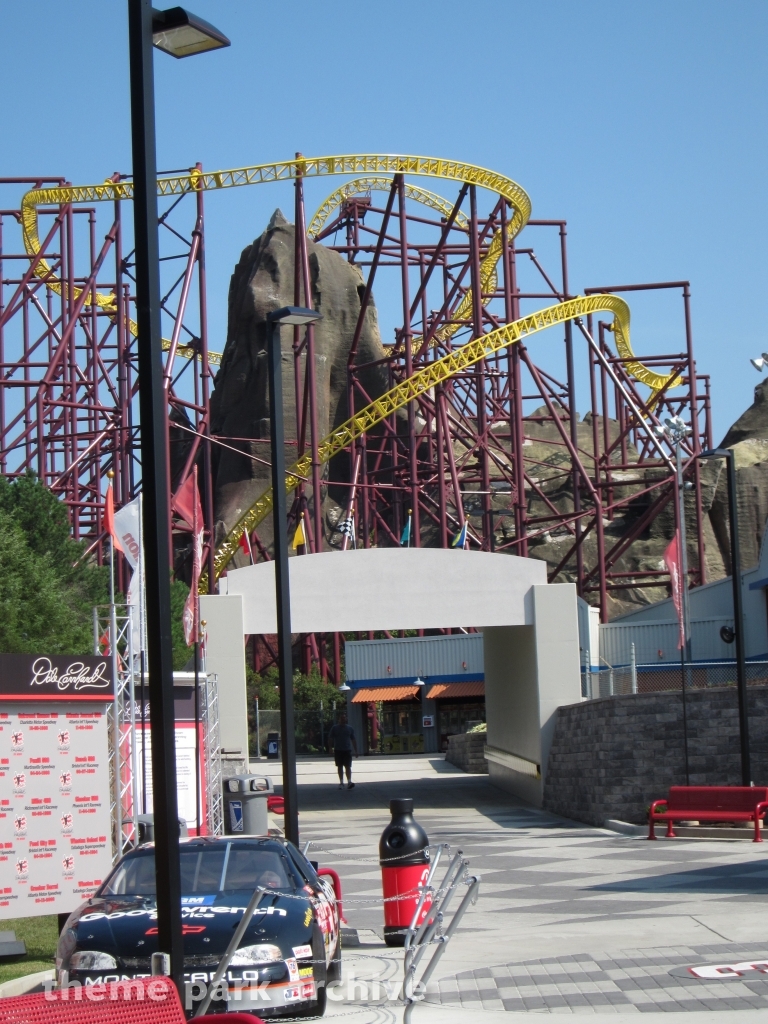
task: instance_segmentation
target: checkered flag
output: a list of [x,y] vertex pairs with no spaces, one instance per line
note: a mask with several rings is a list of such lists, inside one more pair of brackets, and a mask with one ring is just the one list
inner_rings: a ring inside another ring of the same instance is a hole
[[350,515],[339,524],[337,528],[342,535],[349,537],[355,547],[355,539],[354,520],[352,515]]

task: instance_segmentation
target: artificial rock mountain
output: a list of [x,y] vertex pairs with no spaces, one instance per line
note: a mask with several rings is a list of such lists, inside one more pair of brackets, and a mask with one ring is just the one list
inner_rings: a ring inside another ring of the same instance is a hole
[[[267,314],[285,306],[301,304],[318,310],[323,318],[315,324],[315,369],[317,388],[318,439],[348,418],[347,361],[360,311],[364,283],[359,269],[319,243],[307,242],[311,295],[296,303],[294,289],[295,228],[276,210],[265,232],[243,251],[230,281],[227,340],[211,400],[212,431],[217,435],[234,439],[231,444],[245,454],[240,454],[216,445],[214,467],[214,499],[217,539],[221,539],[253,500],[270,487],[269,410],[267,363]],[[281,328],[285,438],[296,452],[296,392],[294,379],[293,328]],[[375,304],[369,301],[357,351],[358,364],[369,364],[385,358]],[[380,365],[362,371],[361,384],[372,399],[387,391],[387,371]],[[333,529],[339,517],[339,507],[323,486],[324,542],[338,541],[338,532]],[[348,458],[338,457],[324,475],[329,482],[343,481],[348,474]],[[259,538],[268,546],[272,540],[271,516],[259,528]],[[343,501],[340,487],[330,491]],[[302,376],[307,365],[302,359]]]
[[[244,454],[214,446],[214,509],[217,537],[220,541],[250,503],[269,487],[269,414],[266,341],[268,312],[294,303],[294,228],[277,210],[263,234],[243,250],[230,282],[227,340],[211,400],[212,431]],[[308,245],[311,295],[299,302],[317,309],[324,317],[315,327],[315,368],[318,402],[318,435],[320,439],[347,417],[347,359],[359,313],[364,283],[358,268],[333,251],[310,241]],[[742,567],[756,564],[768,513],[768,380],[756,388],[754,403],[727,432],[722,444],[736,450]],[[526,421],[526,463],[546,501],[532,490],[528,495],[530,515],[547,515],[547,502],[565,514],[573,509],[572,477],[562,472],[564,455],[555,424],[538,415],[535,411]],[[719,579],[730,570],[726,474],[721,462],[709,462],[701,467],[707,581]],[[662,555],[674,531],[674,511],[670,502],[612,568],[626,573],[663,569]],[[638,494],[660,470],[651,467],[617,475],[616,496],[628,498],[622,514],[605,523],[606,549],[615,545],[645,511],[649,498]],[[323,547],[338,547],[341,538],[336,528],[348,490],[349,459],[339,455],[323,473]],[[293,368],[293,329],[281,329],[286,441],[296,443],[296,395]],[[610,618],[668,596],[667,585],[611,592],[609,610]],[[384,358],[376,308],[370,300],[356,356],[358,364],[372,364]],[[529,554],[558,566],[571,541],[564,529],[545,534],[531,543]],[[387,372],[380,364],[363,372],[362,384],[371,399],[388,390]],[[502,494],[493,497],[498,542],[509,539],[512,520]],[[690,567],[698,566],[693,493],[685,495]],[[578,443],[589,471],[592,446],[591,413],[578,423]],[[597,553],[593,530],[584,543],[584,564],[594,567]],[[269,549],[273,535],[270,517],[258,529],[260,539]],[[439,542],[426,525],[421,540],[426,546]],[[569,564],[557,579],[572,580],[574,566]],[[458,440],[453,443],[457,461],[467,454]],[[465,509],[471,517],[474,508],[468,494]],[[609,433],[614,437],[618,424],[608,423]],[[501,475],[492,465],[491,477]]]

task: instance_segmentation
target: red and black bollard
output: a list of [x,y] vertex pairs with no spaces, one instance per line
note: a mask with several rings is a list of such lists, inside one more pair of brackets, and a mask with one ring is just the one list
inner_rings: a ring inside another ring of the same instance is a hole
[[[425,884],[429,874],[429,841],[425,830],[413,819],[413,798],[401,798],[390,801],[391,821],[382,834],[379,846],[383,885],[385,926],[383,935],[388,946],[404,946],[407,929],[411,926],[421,893],[419,888]],[[432,901],[429,896],[425,899],[417,924],[421,924],[427,916]]]

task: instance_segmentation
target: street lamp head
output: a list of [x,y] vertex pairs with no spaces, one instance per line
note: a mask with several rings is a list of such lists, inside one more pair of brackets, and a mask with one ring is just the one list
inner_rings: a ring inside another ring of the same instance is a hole
[[352,688],[345,682],[338,687],[338,691],[341,692],[349,692]]
[[753,366],[758,372],[762,372],[766,362],[765,358],[761,357],[757,357],[755,358],[751,358],[750,361]]
[[181,7],[174,7],[164,11],[153,10],[152,17],[153,46],[179,59],[211,50],[230,46],[231,42],[226,36],[208,22],[187,11]]
[[724,458],[731,456],[731,450],[719,448],[717,449],[707,449],[700,452],[698,457],[701,459]]
[[269,313],[266,319],[270,322],[280,324],[299,326],[311,323],[322,319],[322,314],[314,310],[302,307],[288,306]]
[[419,687],[423,687],[425,684],[425,682],[420,676],[416,676],[418,677],[414,680],[414,685]]

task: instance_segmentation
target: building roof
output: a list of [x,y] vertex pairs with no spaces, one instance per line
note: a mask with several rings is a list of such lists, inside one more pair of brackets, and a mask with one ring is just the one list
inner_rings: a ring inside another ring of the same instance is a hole
[[427,699],[448,699],[456,697],[484,697],[484,682],[480,681],[472,682],[456,682],[436,684],[431,686],[426,694]]
[[357,689],[351,699],[351,703],[365,703],[379,701],[396,701],[408,699],[417,695],[421,687],[415,686],[385,686],[381,687],[370,687]]

